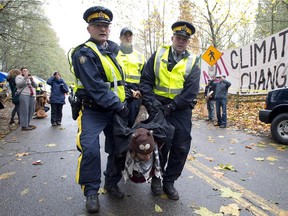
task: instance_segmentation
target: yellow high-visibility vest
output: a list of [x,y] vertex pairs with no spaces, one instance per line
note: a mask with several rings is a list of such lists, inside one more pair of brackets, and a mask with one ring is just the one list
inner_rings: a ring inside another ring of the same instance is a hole
[[130,83],[134,83],[138,84],[140,81],[141,74],[141,70],[143,69],[145,63],[145,59],[144,55],[136,51],[133,51],[133,52],[129,54],[125,54],[120,51],[119,52],[117,57],[122,60],[123,66],[122,68],[125,74],[125,81]]
[[[90,48],[98,55],[105,72],[107,79],[107,84],[112,91],[118,96],[121,102],[125,102],[125,85],[119,85],[117,81],[123,81],[121,73],[114,63],[113,62],[108,56],[101,54],[101,53],[98,49],[96,44],[92,42],[89,41],[85,43],[85,47],[86,46]],[[71,49],[69,52],[69,56],[70,68],[71,72],[75,75],[74,66],[73,68],[72,59],[72,55],[75,49]],[[76,77],[75,84],[75,93],[80,87],[80,89],[84,89],[84,87],[79,79],[75,76]],[[120,66],[123,63],[119,62]]]
[[170,46],[161,46],[157,51],[155,57],[154,65],[155,79],[155,85],[153,90],[155,94],[161,96],[166,97],[172,99],[177,95],[181,93],[183,89],[185,80],[190,73],[194,65],[196,60],[196,56],[190,55],[184,58],[177,63],[172,70],[173,71],[168,71],[168,60],[169,50]]

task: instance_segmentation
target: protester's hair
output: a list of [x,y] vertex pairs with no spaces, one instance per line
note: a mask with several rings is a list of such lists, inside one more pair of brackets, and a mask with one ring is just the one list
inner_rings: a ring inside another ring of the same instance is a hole
[[29,70],[28,69],[27,67],[21,67],[21,69],[19,70],[23,71],[25,69]]
[[61,76],[59,72],[57,72],[57,71],[53,73],[53,76],[56,76],[58,74],[60,76]]
[[19,75],[20,73],[21,75],[21,71],[18,69],[11,69],[8,74],[7,77],[8,78]]

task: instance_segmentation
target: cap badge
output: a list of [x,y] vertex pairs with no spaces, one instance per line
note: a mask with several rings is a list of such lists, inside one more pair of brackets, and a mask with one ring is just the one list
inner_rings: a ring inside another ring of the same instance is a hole
[[99,12],[99,17],[104,18],[105,18],[105,14],[103,12]]
[[187,26],[185,25],[181,27],[181,30],[187,32]]

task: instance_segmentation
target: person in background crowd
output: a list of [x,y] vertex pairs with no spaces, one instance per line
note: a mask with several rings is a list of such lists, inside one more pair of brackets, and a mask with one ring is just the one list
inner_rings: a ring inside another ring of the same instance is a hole
[[[159,47],[157,51],[148,60],[141,77],[140,84],[140,89],[142,96],[142,102],[151,116],[161,108],[167,121],[175,127],[175,131],[171,145],[166,143],[161,149],[161,168],[163,172],[163,190],[170,199],[175,200],[179,200],[179,195],[177,190],[174,186],[174,182],[180,177],[189,152],[191,143],[192,115],[192,104],[199,91],[200,69],[198,66],[199,58],[189,53],[186,49],[190,40],[190,36],[195,33],[195,28],[191,23],[184,21],[178,21],[171,26],[173,33],[171,46],[165,46]],[[161,195],[161,179],[153,177],[151,184],[151,190],[154,195]]]
[[17,92],[21,92],[19,100],[19,105],[20,123],[20,127],[21,125],[23,131],[27,131],[35,129],[36,127],[35,125],[31,125],[30,122],[32,118],[35,111],[35,101],[37,84],[36,83],[33,79],[33,77],[30,73],[27,67],[22,67],[21,70],[21,74],[17,76],[16,75],[15,81],[17,88]]
[[205,120],[208,121],[214,122],[215,118],[215,101],[214,97],[215,93],[215,89],[213,87],[213,83],[215,76],[214,76],[210,78],[212,79],[208,79],[208,82],[205,88],[205,97],[207,105],[208,116],[209,117]]
[[104,132],[105,138],[105,150],[108,155],[106,169],[104,173],[105,177],[104,189],[113,196],[119,199],[124,199],[124,194],[119,188],[118,183],[122,177],[122,171],[120,166],[118,166],[118,159],[115,155],[115,148],[116,144],[113,138],[113,119],[114,113],[118,113],[122,118],[127,118],[129,114],[129,110],[125,105],[125,85],[124,74],[119,63],[116,59],[120,47],[114,42],[108,40],[110,34],[113,15],[109,9],[101,6],[94,6],[85,11],[83,18],[88,24],[87,29],[90,35],[90,39],[83,44],[70,51],[69,60],[70,58],[71,72],[75,75],[76,79],[75,85],[76,87],[75,95],[82,101],[82,107],[77,118],[79,127],[77,137],[77,147],[80,152],[76,177],[77,184],[80,184],[86,198],[86,208],[88,212],[98,212],[100,207],[98,195],[98,191],[101,183],[101,166],[100,143],[100,133]]
[[63,106],[65,103],[65,94],[69,92],[68,86],[67,85],[61,76],[59,72],[54,72],[53,76],[51,77],[47,80],[47,84],[51,86],[51,93],[49,101],[50,101],[51,107],[51,122],[52,126],[54,126],[61,125],[63,113],[62,112]]
[[129,110],[128,126],[131,127],[133,126],[141,105],[141,95],[139,89],[140,77],[145,64],[145,56],[134,49],[132,44],[133,38],[133,33],[131,29],[126,27],[121,30],[120,35],[120,39],[121,43],[120,46],[120,50],[118,56],[123,63],[123,70],[125,74],[126,90],[126,94],[127,106]]
[[224,75],[222,76],[218,75],[217,77],[216,75],[216,80],[217,81],[213,82],[213,87],[215,90],[215,96],[214,96],[216,104],[217,121],[217,125],[216,123],[215,126],[219,126],[221,128],[226,128],[227,126],[227,98],[228,90],[231,85],[231,83],[225,79],[227,77]]
[[[21,72],[19,69],[14,69],[10,70],[6,78],[9,84],[11,91],[12,95],[12,99],[13,99],[16,91],[17,91],[17,87],[15,81],[16,76],[17,76],[22,73]],[[14,119],[17,112],[18,120],[19,122],[19,104],[14,104],[14,107],[11,113],[11,116],[9,124],[11,124],[15,123]]]

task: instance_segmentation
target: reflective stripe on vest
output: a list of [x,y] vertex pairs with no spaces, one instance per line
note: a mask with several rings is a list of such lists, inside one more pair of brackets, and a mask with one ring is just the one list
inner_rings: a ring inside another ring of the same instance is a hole
[[191,55],[182,59],[178,62],[170,72],[168,70],[168,60],[169,50],[170,46],[163,46],[157,50],[155,57],[154,67],[155,75],[155,81],[154,94],[158,95],[172,99],[177,95],[181,93],[183,89],[185,80],[190,73],[194,65],[196,60],[196,56]]
[[125,81],[131,83],[139,83],[140,81],[141,71],[143,68],[145,61],[144,55],[135,51],[129,54],[123,54],[120,50],[117,57],[120,58],[123,63],[123,70],[125,74]]

